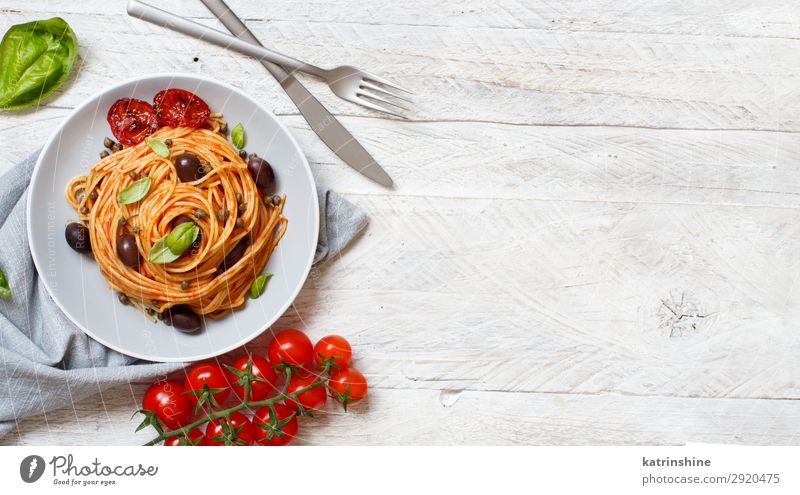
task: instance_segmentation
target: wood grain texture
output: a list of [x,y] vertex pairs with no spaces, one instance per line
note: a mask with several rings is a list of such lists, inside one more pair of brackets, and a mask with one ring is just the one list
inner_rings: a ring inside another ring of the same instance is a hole
[[[800,165],[800,7],[776,0],[713,2],[660,1],[466,2],[289,2],[229,1],[264,43],[314,63],[358,65],[411,87],[417,94],[410,120],[385,119],[333,97],[317,80],[303,80],[388,170],[398,185],[392,192],[379,188],[340,163],[310,130],[286,96],[256,62],[124,16],[124,1],[10,1],[0,8],[0,27],[56,14],[68,20],[80,38],[81,70],[40,109],[0,115],[1,171],[38,147],[72,108],[108,84],[146,72],[196,72],[231,82],[267,103],[300,141],[319,183],[339,191],[369,212],[370,224],[364,236],[337,259],[315,270],[292,308],[274,327],[299,326],[316,338],[333,331],[347,335],[373,390],[368,406],[347,415],[331,413],[304,424],[302,444],[676,444],[688,442],[798,444],[800,373],[794,365],[800,346],[795,322],[800,318]],[[134,434],[130,416],[145,385],[131,384],[42,417],[26,419],[2,444],[136,444],[147,436]],[[181,0],[168,7],[210,25],[218,25],[197,1]],[[257,352],[265,346],[266,334],[248,346]]]

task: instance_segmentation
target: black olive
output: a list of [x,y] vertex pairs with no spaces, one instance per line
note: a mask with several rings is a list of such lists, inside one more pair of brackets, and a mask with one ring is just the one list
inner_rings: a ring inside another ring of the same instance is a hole
[[74,250],[81,253],[90,253],[91,251],[90,235],[89,230],[83,223],[73,222],[66,226],[65,233],[66,243]]
[[[189,222],[196,223],[194,219],[187,215],[180,215],[172,221],[172,229],[181,224]],[[202,232],[198,232],[198,235],[196,239],[191,246],[194,250],[195,249],[199,248],[201,240]]]
[[175,160],[175,167],[179,178],[181,182],[192,182],[200,179],[205,176],[205,171],[201,164],[199,159],[193,154],[187,152],[177,156]]
[[244,254],[251,241],[248,235],[246,236],[238,242],[236,246],[231,249],[220,264],[217,271],[219,275],[224,272],[229,268],[236,264],[240,260]]
[[255,182],[257,187],[262,188],[268,188],[274,181],[274,173],[269,163],[265,160],[257,156],[251,156],[248,161],[248,169]]
[[182,305],[176,305],[169,308],[163,313],[164,317],[164,322],[168,325],[174,326],[176,329],[186,333],[192,333],[197,331],[201,328],[202,324],[201,318],[193,311],[189,307]]
[[127,266],[134,267],[138,266],[140,258],[135,236],[129,233],[125,233],[117,237],[116,248],[119,259]]

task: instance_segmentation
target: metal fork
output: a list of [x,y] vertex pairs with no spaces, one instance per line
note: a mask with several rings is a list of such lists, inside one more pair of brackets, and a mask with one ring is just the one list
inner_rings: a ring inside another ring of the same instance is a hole
[[240,53],[283,66],[289,72],[301,71],[324,79],[333,93],[343,99],[371,109],[402,118],[407,118],[394,109],[409,110],[400,101],[411,102],[403,93],[411,95],[410,91],[378,76],[351,66],[341,66],[330,69],[324,69],[298,60],[263,47],[246,42],[215,29],[211,28],[137,0],[131,0],[127,6],[128,14],[145,21],[171,29],[175,31],[231,49]]

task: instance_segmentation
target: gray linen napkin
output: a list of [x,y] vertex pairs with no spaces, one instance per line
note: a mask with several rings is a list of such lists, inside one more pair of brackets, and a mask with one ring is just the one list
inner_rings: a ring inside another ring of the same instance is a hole
[[[0,267],[9,281],[13,295],[11,300],[0,299],[0,438],[12,430],[20,418],[54,410],[114,386],[136,381],[147,380],[170,373],[184,366],[179,363],[149,363],[140,361],[107,348],[87,336],[64,316],[50,297],[40,280],[31,259],[26,230],[26,191],[37,154],[34,154],[0,177]],[[363,211],[331,190],[319,189],[321,223],[319,241],[314,263],[323,261],[338,254],[366,225],[367,219]]]

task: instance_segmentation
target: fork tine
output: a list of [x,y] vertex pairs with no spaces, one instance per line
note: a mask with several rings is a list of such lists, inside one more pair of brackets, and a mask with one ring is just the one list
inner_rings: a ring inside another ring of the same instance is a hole
[[380,105],[371,102],[356,94],[355,100],[351,100],[353,102],[368,108],[381,112],[389,114],[402,119],[407,119],[407,117],[399,113],[395,112]]
[[361,89],[369,89],[374,91],[380,94],[384,94],[407,102],[412,103],[412,100],[409,98],[387,90],[375,84],[369,82],[365,80],[362,80],[361,85]]
[[379,77],[371,73],[364,72],[363,79],[371,81],[382,84],[389,87],[402,91],[408,94],[413,94],[413,92],[400,86],[396,85],[385,79]]
[[357,92],[357,96],[366,97],[370,98],[371,100],[375,100],[398,108],[403,110],[410,111],[409,108],[401,104],[382,97],[378,95],[372,93],[365,90],[361,90]]

